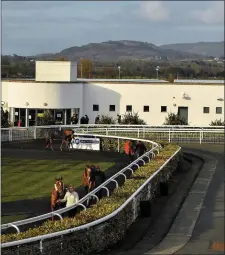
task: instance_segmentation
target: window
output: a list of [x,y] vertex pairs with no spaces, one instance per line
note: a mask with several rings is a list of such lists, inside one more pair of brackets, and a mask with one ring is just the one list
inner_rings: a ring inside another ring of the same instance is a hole
[[144,112],[149,112],[149,106],[144,106],[143,109]]
[[209,107],[203,107],[203,113],[209,113],[210,109]]
[[109,105],[109,111],[115,112],[115,105]]
[[93,107],[93,111],[99,111],[99,105],[94,104]]
[[132,105],[127,105],[126,108],[127,113],[128,112],[132,112]]
[[161,106],[161,112],[167,112],[167,106]]
[[216,114],[222,114],[222,107],[216,107]]

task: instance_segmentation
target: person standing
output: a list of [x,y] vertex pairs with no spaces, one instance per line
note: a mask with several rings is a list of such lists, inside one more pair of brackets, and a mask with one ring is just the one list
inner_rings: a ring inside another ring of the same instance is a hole
[[[79,196],[77,192],[75,191],[73,186],[71,185],[69,185],[68,191],[66,193],[63,199],[59,199],[58,202],[63,203],[61,202],[66,202],[66,207],[69,207],[77,203],[78,203],[79,199]],[[68,216],[71,217],[69,218],[74,217],[74,216],[76,212],[76,208],[75,208],[68,210]]]
[[52,145],[53,141],[53,135],[49,134],[47,134],[46,141],[46,149],[48,149],[50,147],[52,151],[54,150]]
[[[97,164],[96,169],[96,174],[95,172],[96,180],[96,187],[100,186],[101,184],[105,182],[106,178],[105,173],[102,171],[101,171],[99,166]],[[100,200],[103,196],[102,193],[103,193],[103,189],[102,189],[100,190],[99,190],[97,194]]]
[[118,124],[121,124],[121,115],[117,114],[117,118]]
[[97,117],[95,119],[95,124],[99,124],[100,120],[100,116],[98,114]]
[[89,118],[86,114],[85,117],[85,124],[89,124]]
[[77,114],[73,114],[72,119],[71,117],[71,121],[72,125],[77,125],[78,121],[78,115]]
[[137,158],[143,155],[147,150],[147,149],[145,145],[142,141],[139,141],[136,146],[135,152],[136,151]]
[[129,156],[130,162],[131,163],[134,159],[134,151],[131,141],[127,140],[124,145],[124,149],[125,153]]

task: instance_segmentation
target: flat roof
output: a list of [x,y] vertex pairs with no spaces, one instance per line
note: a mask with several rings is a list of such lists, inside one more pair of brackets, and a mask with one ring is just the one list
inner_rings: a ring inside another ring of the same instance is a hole
[[2,79],[2,81],[12,82],[31,83],[64,83],[68,84],[68,83],[72,84],[81,83],[95,83],[93,82],[100,83],[109,83],[118,84],[122,83],[127,84],[143,84],[150,85],[157,84],[162,85],[168,84],[173,85],[217,85],[224,86],[224,80],[176,80],[172,83],[168,83],[170,82],[164,80],[148,79],[89,79],[79,78],[75,81],[70,82],[68,81],[37,81],[34,79],[21,79],[17,78],[19,79]]

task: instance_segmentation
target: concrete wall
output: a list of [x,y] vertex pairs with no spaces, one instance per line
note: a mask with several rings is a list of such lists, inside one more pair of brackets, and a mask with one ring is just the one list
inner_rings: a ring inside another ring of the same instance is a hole
[[[83,108],[83,84],[81,83],[69,84],[71,83],[46,83],[24,82],[2,82],[3,100],[8,102],[8,107],[23,108],[51,109],[79,108]],[[47,103],[47,106],[44,106],[44,103]],[[8,98],[4,97],[8,94]],[[29,105],[25,104],[29,102]]]
[[[87,83],[46,83],[24,82],[12,82],[2,81],[2,101],[8,102],[8,107],[49,109],[50,108],[80,108],[80,115],[88,115],[90,119],[90,123],[94,123],[95,117],[99,114],[105,114],[116,118],[116,114],[124,114],[126,111],[126,105],[132,105],[133,111],[139,113],[140,117],[144,119],[149,125],[162,125],[170,112],[177,113],[179,107],[188,107],[188,117],[190,125],[208,126],[212,120],[220,119],[224,121],[224,101],[216,100],[219,98],[224,98],[224,85],[212,85],[168,84],[164,84],[112,83],[101,83],[97,82]],[[115,105],[115,112],[109,112],[109,105]],[[203,113],[203,107],[210,107],[210,113]],[[222,107],[222,114],[216,114],[216,107]],[[93,104],[99,105],[99,111],[93,111]],[[149,106],[149,112],[143,112],[143,106]],[[167,106],[167,112],[161,112],[161,106]],[[189,96],[187,100],[182,97],[184,93]],[[49,105],[44,106],[45,102]],[[28,106],[25,105],[28,101]]]
[[67,82],[76,81],[77,77],[77,64],[76,62],[64,61],[36,61],[36,81],[60,81]]

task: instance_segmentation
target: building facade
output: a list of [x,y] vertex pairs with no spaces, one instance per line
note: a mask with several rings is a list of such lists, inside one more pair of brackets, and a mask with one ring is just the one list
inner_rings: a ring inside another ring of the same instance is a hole
[[2,81],[2,108],[9,111],[10,121],[16,125],[17,121],[21,120],[24,126],[32,126],[37,124],[37,119],[46,109],[51,111],[57,124],[70,124],[70,117],[75,113],[79,115],[79,120],[83,115],[88,115],[90,124],[94,122],[96,116],[102,114],[117,118],[117,114],[122,115],[128,112],[138,112],[139,116],[143,119],[150,125],[162,125],[169,113],[177,113],[186,119],[189,125],[194,126],[207,126],[213,121],[221,119],[224,122],[224,84],[204,83],[173,83],[144,81],[108,80],[78,80],[68,71],[68,77],[63,76],[66,81],[56,81],[51,77],[45,82],[36,69],[36,74],[39,78],[35,81]]

